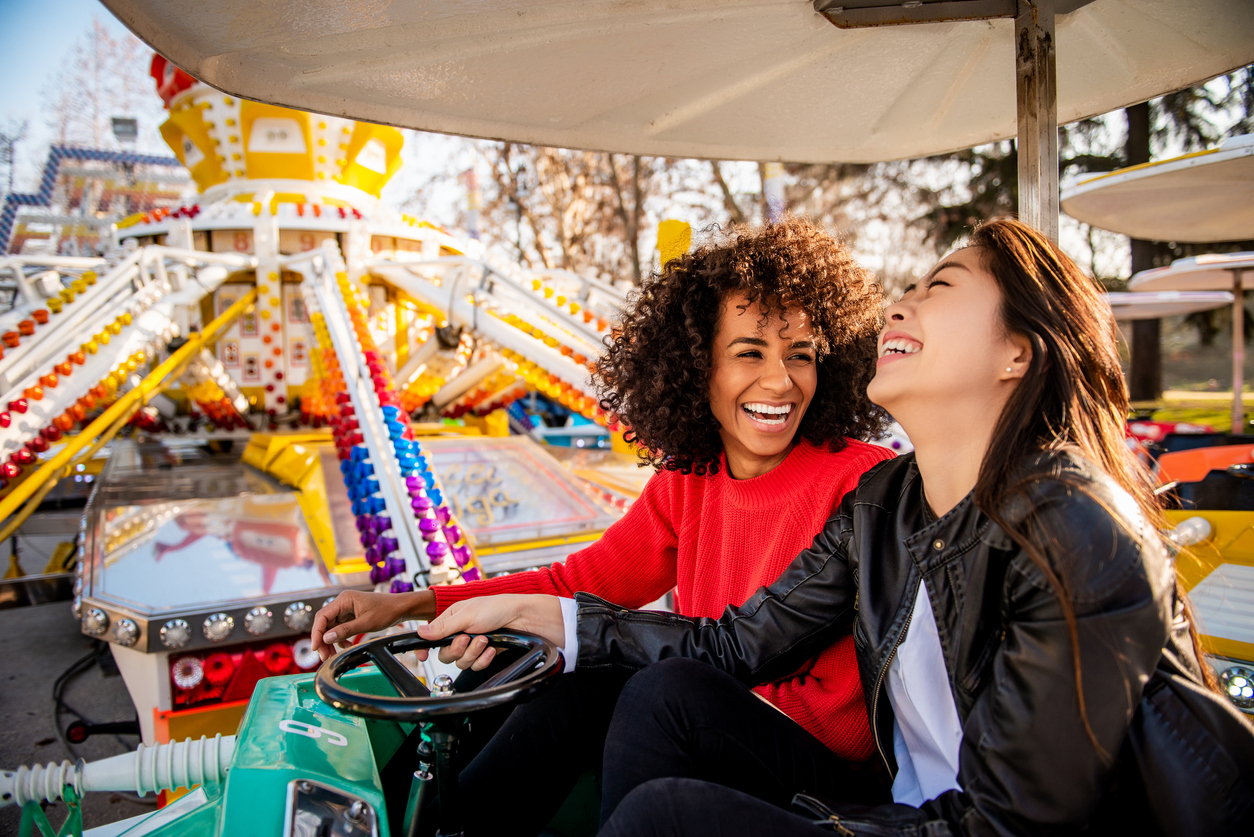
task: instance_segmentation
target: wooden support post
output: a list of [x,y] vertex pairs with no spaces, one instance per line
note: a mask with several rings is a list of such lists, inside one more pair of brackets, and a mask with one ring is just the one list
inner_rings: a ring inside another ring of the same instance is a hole
[[1059,185],[1055,27],[1055,0],[1020,0],[1016,20],[1016,78],[1018,129],[1018,198],[1020,219],[1039,230],[1052,240],[1058,241]]

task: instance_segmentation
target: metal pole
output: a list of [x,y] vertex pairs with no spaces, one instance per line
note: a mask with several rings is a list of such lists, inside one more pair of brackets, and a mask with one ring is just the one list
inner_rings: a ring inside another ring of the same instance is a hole
[[1058,236],[1059,184],[1055,27],[1055,0],[1019,0],[1019,12],[1016,18],[1016,79],[1018,130],[1018,179],[1020,219],[1039,230],[1055,242]]
[[1232,271],[1234,276],[1233,341],[1233,396],[1231,433],[1238,434],[1244,432],[1244,407],[1243,403],[1244,369],[1244,329],[1243,270],[1237,269]]

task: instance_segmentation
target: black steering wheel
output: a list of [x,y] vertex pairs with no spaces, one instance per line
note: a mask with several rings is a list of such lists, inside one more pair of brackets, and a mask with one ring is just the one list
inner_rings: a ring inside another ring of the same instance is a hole
[[[564,669],[562,654],[552,643],[538,636],[517,632],[498,632],[487,634],[490,648],[521,650],[521,656],[472,690],[462,693],[452,692],[452,679],[442,675],[436,678],[435,689],[429,689],[396,658],[396,653],[444,647],[452,642],[456,635],[434,640],[422,639],[415,631],[378,638],[361,644],[326,660],[315,675],[315,690],[320,699],[337,709],[357,716],[394,721],[421,722],[444,716],[463,715],[507,703],[531,693]],[[377,696],[349,689],[339,681],[345,673],[367,662],[374,662],[380,671],[398,692],[398,696]]]

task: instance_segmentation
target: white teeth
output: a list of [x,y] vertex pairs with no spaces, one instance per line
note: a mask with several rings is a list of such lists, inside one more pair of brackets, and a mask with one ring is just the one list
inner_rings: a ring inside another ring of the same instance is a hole
[[744,409],[759,413],[777,415],[782,414],[786,415],[792,410],[792,405],[786,405],[774,406],[761,403],[748,403],[744,405]]
[[921,345],[916,342],[902,339],[894,339],[885,342],[883,346],[882,355],[894,353],[908,354],[915,353],[921,350]]
[[791,413],[792,405],[785,405],[775,406],[756,402],[742,405],[742,409],[754,420],[760,423],[773,425],[785,423]]

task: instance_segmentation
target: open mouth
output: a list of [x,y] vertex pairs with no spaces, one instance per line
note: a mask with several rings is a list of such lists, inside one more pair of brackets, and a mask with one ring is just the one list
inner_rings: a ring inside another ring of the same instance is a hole
[[922,349],[921,344],[914,341],[899,339],[892,339],[884,343],[881,353],[881,357],[910,354],[916,353]]
[[782,425],[786,423],[793,409],[793,405],[789,404],[775,406],[757,402],[742,404],[742,409],[748,417],[758,422],[769,425]]

